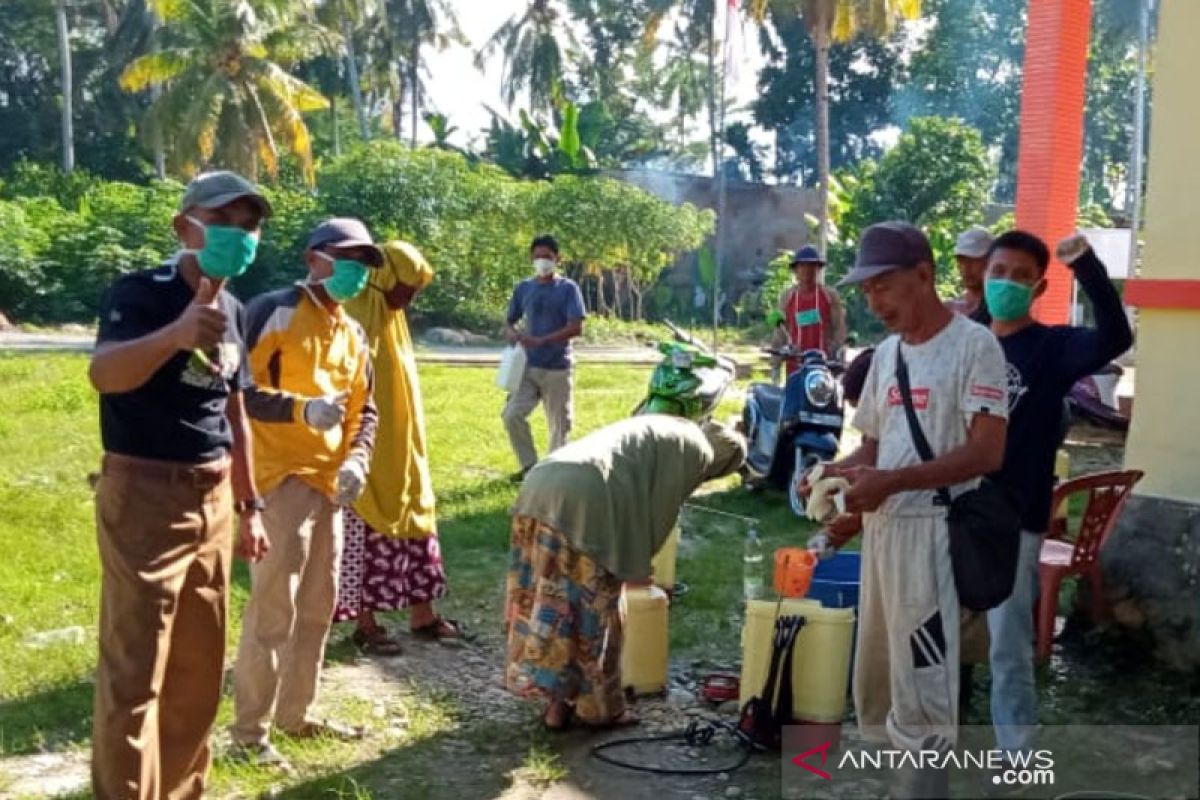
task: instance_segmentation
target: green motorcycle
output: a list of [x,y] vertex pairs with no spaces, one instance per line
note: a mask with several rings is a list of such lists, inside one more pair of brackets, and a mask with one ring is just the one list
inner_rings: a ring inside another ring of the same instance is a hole
[[664,357],[651,374],[648,396],[635,408],[634,414],[665,414],[700,421],[710,418],[734,379],[735,365],[728,359],[715,354],[703,344],[675,326],[669,321],[665,321],[673,336],[671,341],[660,342],[656,347]]

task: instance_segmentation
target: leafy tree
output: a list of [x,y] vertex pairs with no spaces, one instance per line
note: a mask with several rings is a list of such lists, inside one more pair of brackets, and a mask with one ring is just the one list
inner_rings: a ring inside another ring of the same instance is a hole
[[[873,223],[895,219],[908,221],[922,228],[929,237],[937,263],[939,291],[948,298],[960,292],[953,256],[954,240],[963,229],[981,223],[996,172],[978,131],[957,120],[928,117],[912,119],[895,146],[886,152],[878,162],[867,160],[839,173],[832,184],[831,217],[835,223],[829,249],[829,281],[834,282],[850,268],[862,230]],[[865,336],[873,336],[883,329],[869,312],[860,292],[851,292],[847,297],[850,327]]]
[[[999,175],[994,197],[1000,202],[1011,202],[1015,197],[1022,82],[1028,0],[925,0],[932,24],[921,47],[913,54],[909,81],[895,93],[896,118],[930,115],[959,117],[980,131],[986,144],[999,152]],[[1085,118],[1083,202],[1099,202],[1111,210],[1121,199],[1114,195],[1123,182],[1131,153],[1139,3],[1122,0],[1096,0],[1093,5],[1092,38],[1090,44]]]
[[624,94],[627,87],[629,69],[638,70],[643,26],[653,0],[566,0],[566,5],[571,14],[582,26],[585,32],[585,46],[571,54],[576,61],[577,82],[584,95],[594,100],[608,103],[614,96]]
[[[702,211],[689,204],[675,207],[632,185],[611,179],[564,176],[555,180],[536,195],[532,209],[535,230],[553,230],[564,248],[563,256],[581,277],[589,278],[597,284],[596,310],[602,313],[612,312],[633,319],[642,319],[644,291],[676,257],[699,247],[714,228],[715,217],[711,211]],[[610,302],[606,289],[610,284],[613,290]]]
[[940,266],[948,273],[953,273],[953,242],[959,232],[981,222],[994,177],[994,169],[978,131],[957,120],[932,117],[914,118],[897,144],[883,156],[873,174],[860,191],[853,206],[852,221],[858,231],[877,221],[896,219],[908,221],[924,229],[929,236]]
[[[143,102],[120,91],[114,76],[124,64],[124,54],[140,47],[139,34],[128,25],[139,0],[110,4],[93,0],[73,0],[65,10],[70,34],[75,165],[115,179],[144,179],[149,167],[142,156],[130,123],[141,113]],[[54,6],[43,0],[0,0],[0,170],[26,159],[62,164],[60,66]]]
[[[1133,152],[1136,94],[1138,40],[1140,35],[1138,13],[1140,4],[1113,0],[1099,0],[1094,5],[1086,100],[1082,198],[1084,204],[1095,203],[1110,211],[1119,208],[1127,215],[1130,211],[1128,198],[1120,195],[1130,177],[1129,170]],[[1148,104],[1151,87],[1148,83]]]
[[895,102],[898,119],[920,116],[958,117],[980,131],[986,144],[999,150],[1000,175],[996,193],[997,200],[1012,201],[1015,197],[1017,152],[1028,0],[926,0],[928,16],[932,23],[923,46],[913,55],[909,82],[898,91]]
[[151,5],[163,21],[162,49],[139,58],[127,66],[121,76],[121,86],[132,93],[159,85],[165,89],[152,106],[145,121],[149,135],[161,137],[168,150],[168,162],[174,172],[188,175],[208,166],[225,166],[255,178],[263,168],[272,178],[278,175],[282,147],[299,161],[308,182],[314,179],[310,135],[301,112],[325,109],[328,103],[320,93],[287,72],[281,64],[316,52],[316,28],[299,26],[290,4],[278,0],[261,0],[257,4],[241,0],[214,0],[207,4],[152,0]]
[[[775,132],[775,177],[797,179],[804,185],[817,183],[817,162],[815,112],[815,88],[811,76],[815,69],[816,52],[802,20],[787,16],[760,30],[760,38],[767,60],[758,77],[760,94],[752,106],[756,124]],[[880,147],[872,135],[890,124],[895,117],[892,100],[893,88],[903,80],[902,42],[895,38],[880,40],[866,38],[856,40],[830,50],[829,79],[831,169],[842,169],[862,159],[879,156]]]
[[[799,13],[815,48],[815,148],[817,152],[818,208],[818,241],[820,250],[824,252],[828,234],[827,224],[830,169],[829,104],[828,82],[830,50],[833,44],[847,42],[859,35],[867,35],[877,38],[890,34],[899,19],[914,20],[921,14],[921,0],[780,0],[769,7],[776,17],[786,19]],[[755,9],[761,15],[765,15],[766,3],[759,3]]]

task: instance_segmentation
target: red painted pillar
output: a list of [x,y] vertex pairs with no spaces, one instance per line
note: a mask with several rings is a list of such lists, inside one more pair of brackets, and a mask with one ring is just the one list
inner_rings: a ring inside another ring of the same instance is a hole
[[[1029,0],[1027,37],[1021,109],[1016,214],[1016,225],[1043,238],[1053,252],[1056,243],[1075,229],[1082,159],[1085,89],[1092,0]],[[1053,260],[1048,274],[1049,288],[1035,307],[1035,316],[1044,323],[1059,324],[1069,322],[1073,280],[1066,267]]]

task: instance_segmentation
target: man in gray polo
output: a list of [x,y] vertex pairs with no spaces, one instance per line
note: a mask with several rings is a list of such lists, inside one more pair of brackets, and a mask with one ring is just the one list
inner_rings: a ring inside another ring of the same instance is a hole
[[527,353],[527,366],[519,389],[508,398],[502,417],[519,463],[519,471],[513,478],[519,481],[537,461],[538,457],[527,418],[541,401],[544,406],[550,433],[549,450],[556,450],[567,442],[573,423],[573,365],[571,340],[581,334],[585,311],[581,291],[575,282],[557,273],[560,246],[552,236],[540,236],[532,242],[530,253],[535,275],[516,286],[506,317],[506,336],[509,342],[523,346]]
[[[907,223],[890,222],[873,225],[863,233],[856,265],[841,284],[859,284],[873,313],[895,334],[877,347],[853,423],[864,435],[859,449],[824,472],[851,481],[845,497],[847,514],[863,513],[862,578],[854,693],[858,721],[865,736],[904,750],[944,749],[955,742],[958,722],[959,602],[952,571],[945,508],[937,503],[937,488],[948,487],[953,497],[975,486],[979,478],[1000,468],[1005,445],[1007,406],[1006,366],[1001,348],[988,329],[948,310],[937,296],[933,254],[924,233]],[[935,458],[924,463],[915,447],[898,378],[901,357],[907,369],[915,414]],[[940,788],[919,781],[946,778],[942,773],[919,776],[917,785],[900,786],[900,796],[941,797]]]

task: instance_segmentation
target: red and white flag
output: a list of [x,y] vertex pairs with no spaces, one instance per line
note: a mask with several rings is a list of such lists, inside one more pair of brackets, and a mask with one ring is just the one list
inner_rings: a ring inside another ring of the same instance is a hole
[[738,0],[726,0],[725,7],[725,33],[723,45],[724,49],[724,64],[725,78],[728,84],[736,85],[738,78],[738,65],[741,59],[741,50],[739,38],[740,26]]

